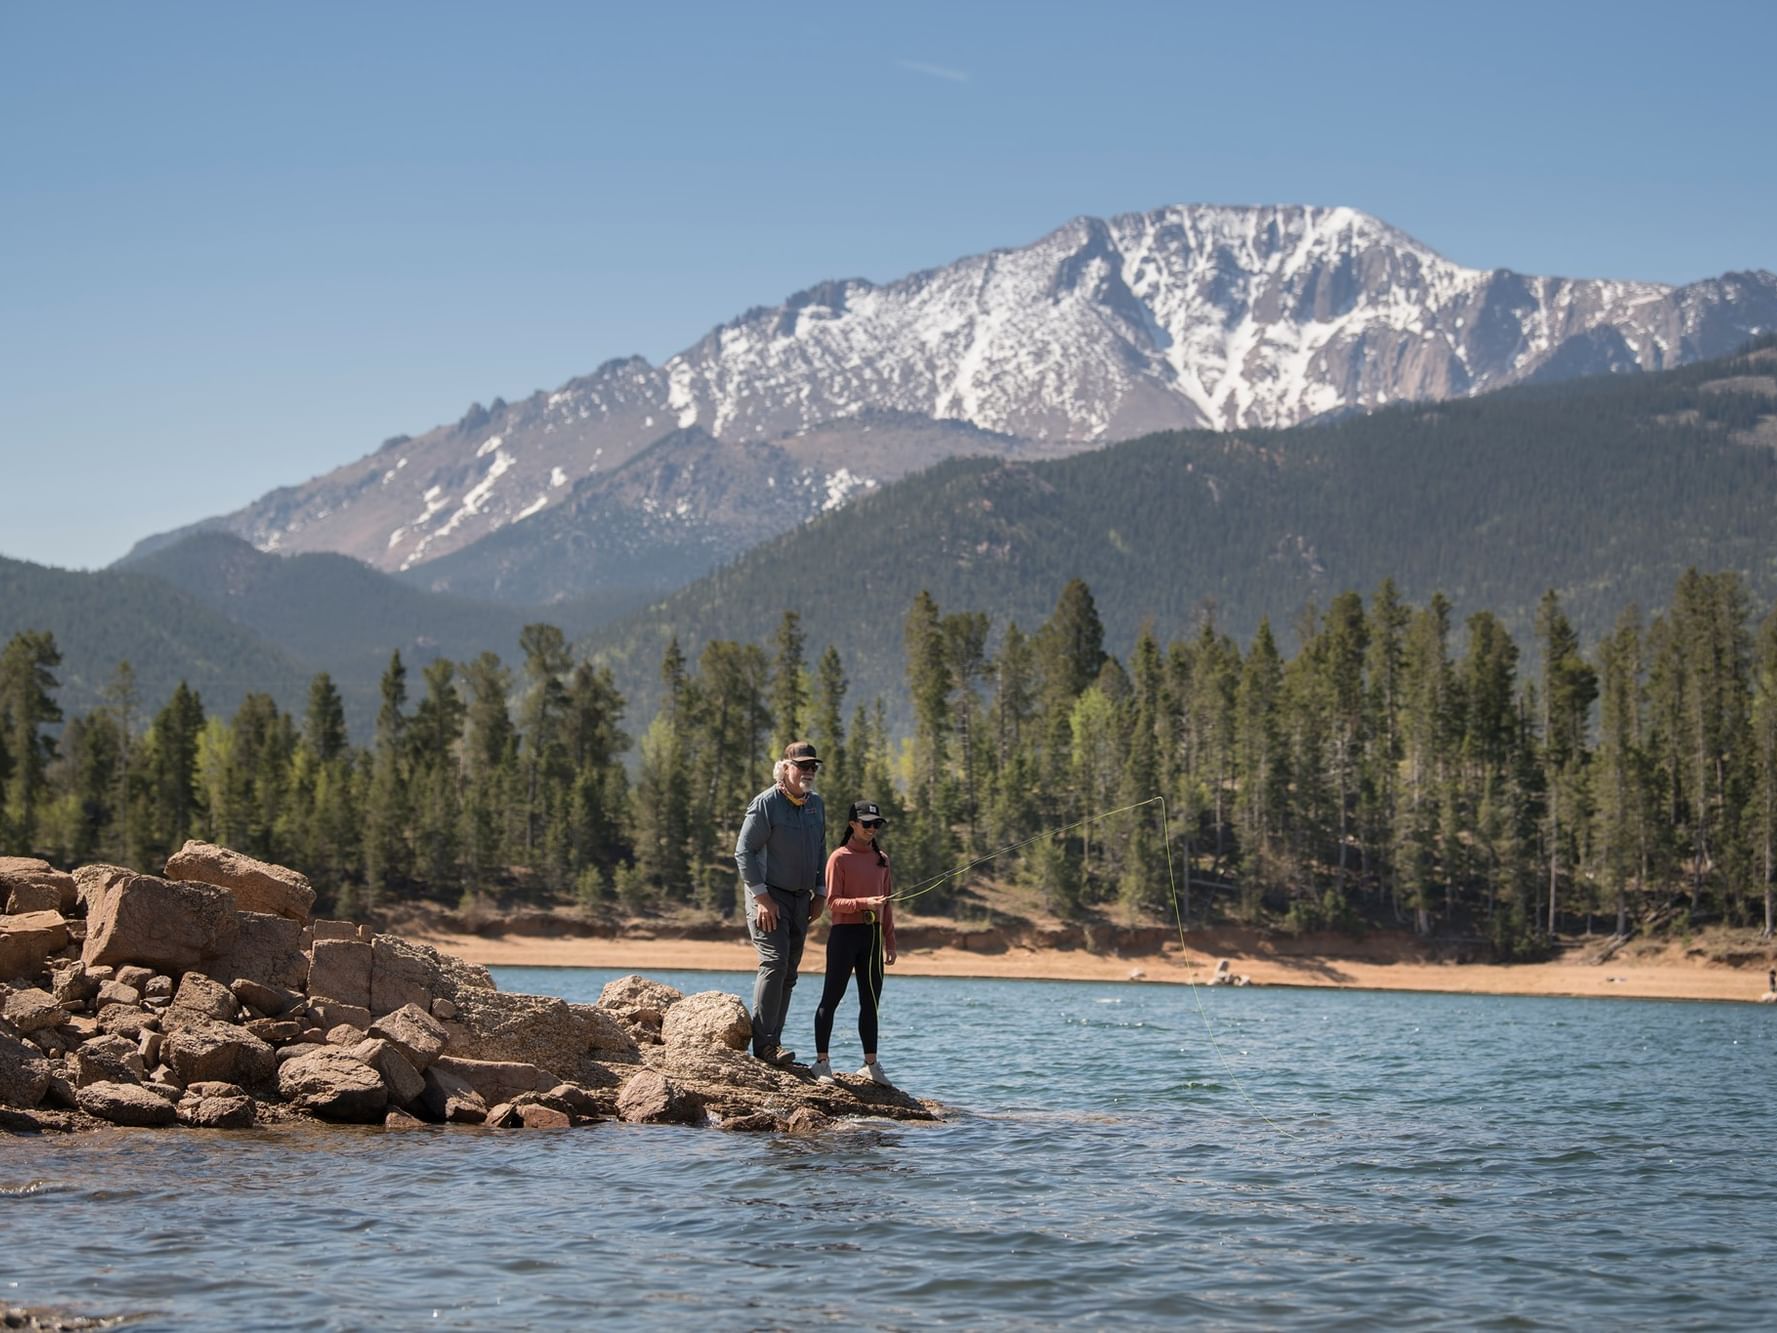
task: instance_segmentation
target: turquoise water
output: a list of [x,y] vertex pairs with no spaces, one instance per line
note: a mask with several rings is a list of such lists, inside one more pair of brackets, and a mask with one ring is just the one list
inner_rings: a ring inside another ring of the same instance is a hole
[[[905,1088],[958,1108],[944,1125],[861,1127],[810,1140],[609,1124],[565,1133],[304,1128],[233,1135],[175,1132],[0,1140],[0,1303],[146,1315],[143,1328],[793,1327],[835,1321],[893,1328],[1122,1327],[1535,1327],[1754,1328],[1770,1323],[1776,1258],[1777,1011],[1751,1006],[1110,984],[911,979],[891,975],[884,996],[883,1063]],[[593,999],[613,971],[498,969],[501,988]],[[806,977],[792,1008],[793,1044],[807,1054],[816,986]],[[680,988],[746,990],[742,975],[661,973]],[[853,1009],[835,1027],[835,1063],[857,1058]]]

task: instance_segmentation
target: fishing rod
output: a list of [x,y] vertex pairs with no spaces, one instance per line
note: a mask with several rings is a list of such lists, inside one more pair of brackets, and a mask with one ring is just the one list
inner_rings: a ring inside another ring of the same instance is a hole
[[[910,901],[933,891],[947,881],[1010,852],[1049,837],[1062,835],[1080,827],[1158,804],[1162,823],[1162,843],[1165,854],[1170,895],[1181,954],[1189,953],[1171,848],[1168,806],[1164,795],[1156,795],[1122,807],[1093,814],[1069,824],[1051,828],[995,850],[974,860],[917,883],[909,890],[892,892],[890,901]],[[1195,980],[1187,974],[1185,980],[1190,987],[1212,1048],[1225,1073],[1251,1111],[1283,1137],[1296,1138],[1296,1134],[1275,1122],[1253,1101],[1222,1049]],[[875,954],[878,1003],[880,999],[881,960],[882,956],[881,923],[877,920]]]

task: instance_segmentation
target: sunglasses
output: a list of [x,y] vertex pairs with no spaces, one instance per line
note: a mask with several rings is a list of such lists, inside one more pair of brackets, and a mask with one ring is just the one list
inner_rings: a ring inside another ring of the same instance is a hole
[[886,821],[879,818],[877,819],[860,819],[857,821],[860,827],[866,829],[877,829],[885,826]]
[[800,760],[793,761],[795,767],[800,771],[807,772],[816,771],[820,768],[821,764],[820,760]]

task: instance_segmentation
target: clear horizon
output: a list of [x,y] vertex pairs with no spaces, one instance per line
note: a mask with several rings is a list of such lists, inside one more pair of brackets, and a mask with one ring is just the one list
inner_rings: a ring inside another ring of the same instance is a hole
[[699,4],[645,14],[541,3],[505,10],[399,3],[290,11],[191,3],[175,10],[7,8],[0,38],[10,56],[0,107],[20,132],[0,143],[6,300],[0,318],[0,437],[11,508],[0,555],[74,568],[107,565],[141,537],[223,512],[458,416],[471,401],[514,400],[634,352],[658,363],[724,320],[831,277],[891,279],[987,249],[1028,243],[1069,219],[1183,203],[1344,204],[1374,215],[1464,266],[1677,283],[1777,265],[1768,138],[1773,99],[1765,63],[1777,12],[1754,4],[1490,7],[1484,27],[1471,14],[1384,3],[1354,16],[1300,4],[1255,15],[1178,4],[903,6],[882,13],[790,5],[759,13]]

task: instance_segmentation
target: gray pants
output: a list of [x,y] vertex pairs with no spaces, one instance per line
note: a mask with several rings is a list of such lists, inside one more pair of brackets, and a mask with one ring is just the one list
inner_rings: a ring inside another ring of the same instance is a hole
[[747,929],[759,959],[752,1015],[754,1054],[763,1056],[779,1046],[806,939],[812,898],[812,893],[790,893],[775,889],[768,889],[778,910],[778,924],[769,932],[760,930],[753,901],[747,903]]

